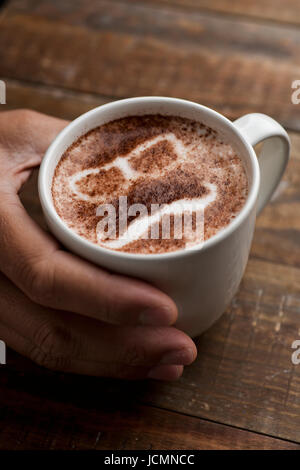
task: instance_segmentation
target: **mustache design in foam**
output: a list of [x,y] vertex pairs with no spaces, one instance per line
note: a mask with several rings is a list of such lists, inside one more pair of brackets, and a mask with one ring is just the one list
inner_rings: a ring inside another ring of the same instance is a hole
[[[185,236],[188,245],[200,241],[203,237],[203,216],[205,207],[215,201],[217,193],[217,188],[215,184],[209,183],[205,184],[207,191],[202,197],[193,199],[183,198],[168,204],[163,204],[153,213],[149,214],[146,212],[139,211],[139,216],[133,220],[122,234],[115,236],[113,240],[108,240],[105,232],[102,227],[97,226],[97,242],[110,249],[121,249],[129,243],[144,238],[148,238],[149,229],[163,220],[163,217],[169,216],[177,216],[195,213],[197,217],[197,221],[201,219],[201,226],[198,225],[198,230],[185,230]],[[94,168],[80,171],[74,174],[69,180],[69,184],[73,194],[80,200],[92,202],[99,201],[99,194],[92,196],[81,192],[78,185],[84,178],[118,168],[124,178],[122,189],[126,191],[132,183],[140,178],[144,173],[134,168],[134,162],[140,155],[162,142],[168,142],[172,147],[176,156],[180,156],[180,161],[187,161],[188,155],[188,148],[181,140],[176,137],[174,133],[169,132],[165,134],[157,136],[146,141],[136,147],[125,156],[118,156],[111,162],[104,165],[100,168]],[[178,165],[177,158],[175,158],[164,168],[171,171]],[[136,210],[133,206],[128,209],[128,216],[136,216]],[[107,205],[99,206],[97,211],[97,215],[102,215]],[[105,193],[101,195],[105,200]]]
[[[80,171],[72,176],[69,180],[69,184],[73,193],[79,199],[91,202],[99,201],[99,195],[91,196],[81,192],[78,188],[78,183],[84,178],[90,175],[96,175],[114,168],[118,168],[127,182],[121,189],[127,190],[130,182],[132,182],[143,176],[142,172],[135,169],[131,162],[135,157],[139,157],[142,153],[150,149],[157,144],[163,141],[168,141],[173,147],[177,156],[180,155],[180,159],[185,161],[187,158],[187,147],[172,133],[168,133],[166,134],[160,135],[150,139],[134,148],[130,153],[125,156],[118,156],[113,161],[98,168],[94,168]],[[176,160],[164,168],[169,170],[173,169],[178,164]]]

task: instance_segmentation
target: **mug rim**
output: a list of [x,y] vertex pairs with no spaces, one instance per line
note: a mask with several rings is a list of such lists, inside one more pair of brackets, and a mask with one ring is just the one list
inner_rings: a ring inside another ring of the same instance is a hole
[[[233,122],[218,112],[206,106],[187,100],[177,98],[157,96],[143,96],[123,99],[104,104],[90,110],[71,121],[56,137],[48,148],[44,156],[40,167],[38,179],[38,189],[40,201],[44,214],[58,227],[60,232],[64,232],[76,245],[80,245],[82,249],[101,253],[105,256],[109,256],[131,260],[147,260],[180,258],[188,256],[200,251],[206,251],[219,243],[231,235],[245,220],[249,215],[254,206],[256,205],[260,182],[260,174],[258,161],[253,148]],[[227,225],[200,245],[196,245],[187,249],[185,248],[170,252],[149,254],[133,253],[111,250],[96,244],[82,237],[72,230],[60,217],[56,211],[52,198],[49,198],[46,192],[46,182],[48,167],[49,163],[55,154],[56,148],[76,126],[83,125],[94,115],[109,108],[117,108],[120,104],[125,105],[136,101],[143,102],[172,103],[177,103],[186,106],[192,106],[211,116],[232,130],[243,144],[247,151],[248,158],[250,161],[253,179],[246,201],[241,210]]]

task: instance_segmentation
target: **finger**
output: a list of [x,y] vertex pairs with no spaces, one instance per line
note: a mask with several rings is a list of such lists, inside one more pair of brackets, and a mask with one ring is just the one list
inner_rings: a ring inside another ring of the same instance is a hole
[[163,366],[158,366],[152,369],[148,374],[148,378],[158,380],[171,381],[176,380],[182,376],[184,368],[182,365],[177,365],[171,366],[161,365]]
[[77,315],[66,312],[62,312],[39,306],[32,302],[8,280],[1,276],[0,281],[1,288],[0,305],[0,336],[11,347],[17,351],[28,356],[36,362],[51,369],[90,375],[115,377],[131,379],[152,378],[163,380],[172,380],[178,378],[183,370],[183,366],[191,363],[196,358],[196,348],[192,340],[182,332],[172,327],[162,328],[136,327],[122,327],[109,325]]
[[[103,360],[99,360],[99,354],[89,360],[68,355],[68,351],[61,351],[62,343],[61,337],[58,338],[58,347],[51,343],[51,350],[49,351],[50,342],[45,343],[41,346],[37,344],[19,332],[13,329],[0,321],[0,335],[8,346],[17,352],[27,357],[42,367],[61,372],[74,373],[84,375],[115,378],[131,380],[152,379],[164,381],[170,381],[177,380],[182,374],[184,369],[184,365],[160,365],[158,360],[158,366],[154,362],[153,366],[132,364],[126,359],[126,355],[124,350],[124,356],[119,362],[109,362],[108,357]],[[148,328],[146,332],[148,336],[151,330]],[[110,343],[110,348],[114,348],[114,343]],[[185,365],[188,365],[193,361],[189,360]],[[110,328],[116,328],[111,326]]]
[[35,302],[54,308],[70,311],[89,316],[114,324],[165,326],[175,323],[177,316],[177,309],[175,304],[166,294],[144,282],[122,276],[111,274],[74,255],[59,249],[54,239],[41,230],[28,215],[17,197],[13,195],[0,202],[0,243],[2,248],[0,254],[0,269]]
[[30,174],[32,168],[40,164],[43,155],[50,144],[56,136],[66,125],[67,121],[48,116],[31,110],[14,110],[0,113],[0,127],[1,131],[0,138],[0,169],[1,193],[11,190],[18,192]]
[[81,341],[81,346],[72,357],[68,365],[74,372],[80,372],[84,363],[88,358],[88,374],[93,375],[112,376],[125,379],[152,378],[169,380],[176,379],[182,373],[183,367],[177,368],[172,366],[183,366],[191,364],[197,356],[196,347],[192,340],[182,332],[172,327],[124,327],[101,324],[94,320],[79,316],[73,321],[73,341],[78,344],[80,335]]

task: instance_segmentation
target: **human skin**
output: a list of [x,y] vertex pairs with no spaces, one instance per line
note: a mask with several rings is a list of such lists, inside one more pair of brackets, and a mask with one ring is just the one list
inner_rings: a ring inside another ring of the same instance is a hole
[[178,314],[175,303],[165,294],[145,282],[111,273],[94,265],[63,249],[56,239],[36,224],[26,212],[18,196],[19,191],[30,176],[33,169],[39,165],[48,146],[60,130],[66,126],[68,122],[28,110],[0,112],[0,337],[8,346],[42,366],[55,370],[74,373],[130,379],[154,378],[160,380],[175,380],[181,376],[184,366],[193,362],[197,354],[194,342],[185,334],[173,326]]

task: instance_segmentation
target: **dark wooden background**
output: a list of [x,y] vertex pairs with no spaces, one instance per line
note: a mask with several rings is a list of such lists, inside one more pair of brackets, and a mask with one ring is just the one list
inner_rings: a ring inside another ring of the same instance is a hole
[[[291,363],[291,343],[300,337],[300,107],[291,103],[291,81],[300,78],[300,0],[108,0],[9,0],[0,11],[0,77],[7,83],[7,104],[0,109],[27,107],[70,120],[99,104],[119,98],[142,95],[164,95],[185,98],[213,107],[232,119],[249,112],[264,112],[279,120],[289,131],[292,142],[292,158],[283,181],[272,201],[258,219],[250,260],[238,294],[220,321],[197,341],[199,352],[198,358],[177,383],[140,382],[134,383],[52,373],[36,366],[12,351],[8,351],[8,364],[0,367],[0,449],[263,449],[300,449],[300,367]],[[23,200],[33,217],[41,221],[35,176],[24,191]]]

